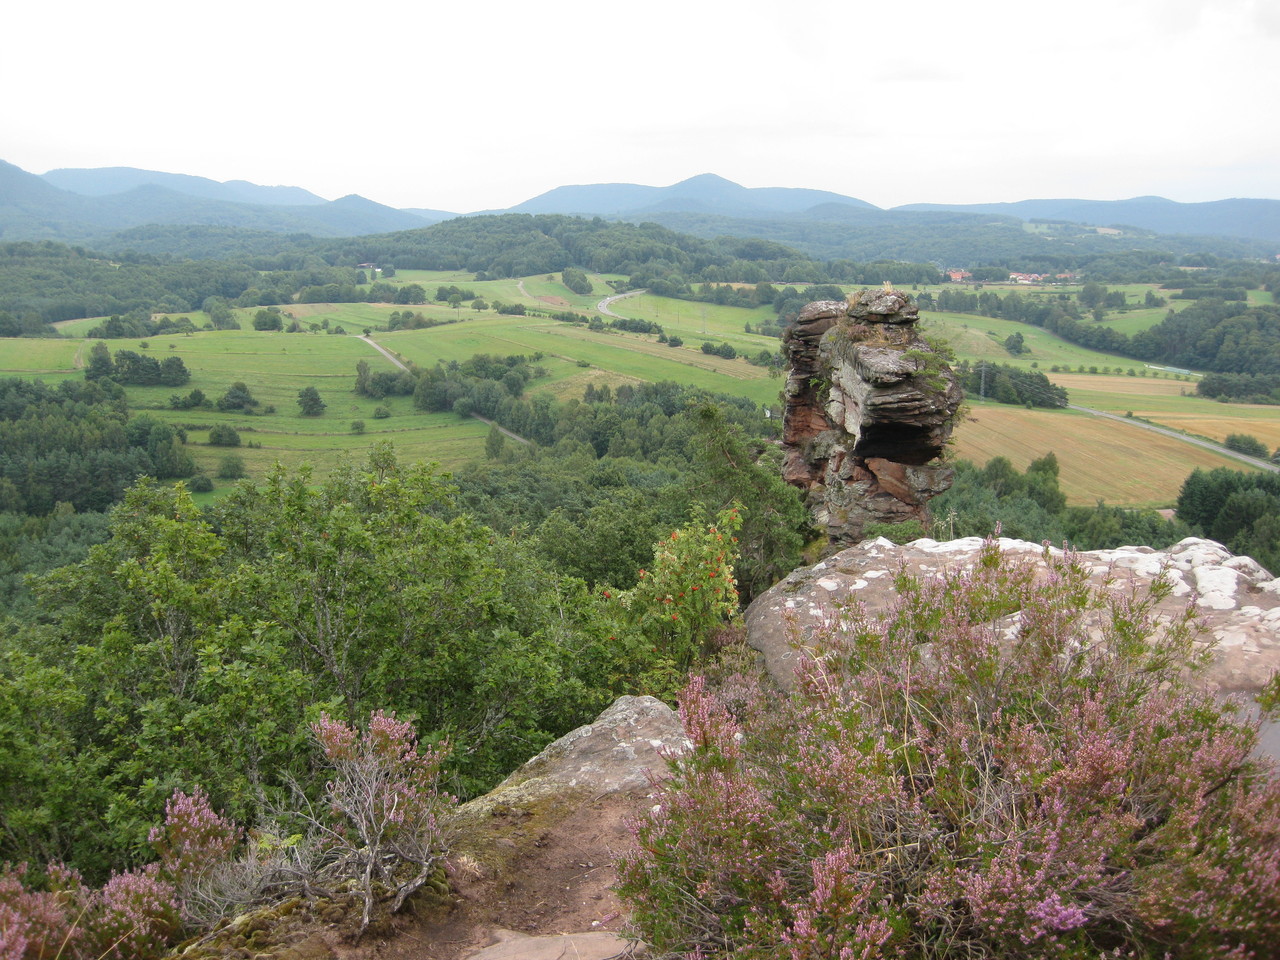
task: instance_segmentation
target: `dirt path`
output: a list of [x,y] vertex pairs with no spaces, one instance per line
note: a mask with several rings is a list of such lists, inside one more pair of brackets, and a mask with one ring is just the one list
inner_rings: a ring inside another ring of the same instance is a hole
[[1214,442],[1190,436],[1172,429],[1159,426],[1123,416],[1074,404],[1068,404],[1068,408],[1096,416],[1128,424],[1164,435],[1226,456],[1267,471],[1280,473],[1280,466],[1267,461],[1234,451]]
[[369,337],[364,335],[357,337],[371,346],[379,352],[391,362],[403,371],[409,371],[409,367],[395,355]]
[[471,416],[476,419],[498,429],[503,435],[520,443],[528,445],[531,441],[518,435],[489,419],[482,416],[477,413],[472,413]]

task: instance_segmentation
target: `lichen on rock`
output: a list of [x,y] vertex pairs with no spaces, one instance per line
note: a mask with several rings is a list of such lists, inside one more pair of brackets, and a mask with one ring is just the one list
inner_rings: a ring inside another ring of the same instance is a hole
[[843,301],[819,301],[806,305],[784,335],[790,367],[785,391],[783,478],[805,491],[808,507],[832,544],[858,543],[868,525],[926,519],[926,501],[951,486],[951,468],[938,462],[963,397],[957,379],[938,352],[917,333],[918,312],[907,295],[894,289],[864,291]]

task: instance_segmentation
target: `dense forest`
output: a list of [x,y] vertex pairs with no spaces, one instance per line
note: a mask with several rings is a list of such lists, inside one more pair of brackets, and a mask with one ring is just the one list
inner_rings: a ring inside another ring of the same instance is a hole
[[12,378],[0,380],[0,510],[39,516],[51,513],[59,502],[78,510],[103,510],[121,498],[125,489],[140,475],[164,479],[187,477],[195,471],[192,460],[182,446],[185,439],[168,424],[146,415],[129,417],[122,388],[113,381],[62,382],[56,389],[41,383]]

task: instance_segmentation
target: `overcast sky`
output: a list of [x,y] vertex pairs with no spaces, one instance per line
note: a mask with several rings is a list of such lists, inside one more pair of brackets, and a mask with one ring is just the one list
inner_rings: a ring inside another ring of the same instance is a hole
[[281,0],[233,0],[197,5],[152,0],[68,1],[51,7],[15,3],[6,13],[6,49],[0,61],[0,158],[36,174],[60,167],[129,166],[229,180],[300,186],[329,199],[354,192],[387,205],[459,211],[508,207],[561,184],[619,182],[665,185],[708,171],[750,187],[785,186],[831,190],[885,207],[912,202],[988,202],[1053,197],[1112,199],[1154,194],[1185,202],[1241,197],[1280,198],[1280,3],[1275,0],[1078,0],[1072,3],[813,0],[647,0],[646,4],[495,0],[448,4],[403,0],[347,5]]

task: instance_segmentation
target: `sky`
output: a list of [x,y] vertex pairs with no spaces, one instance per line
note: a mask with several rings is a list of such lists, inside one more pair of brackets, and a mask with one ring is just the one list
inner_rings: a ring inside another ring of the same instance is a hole
[[646,4],[495,0],[447,4],[389,0],[366,7],[285,0],[231,0],[199,5],[150,0],[67,1],[52,7],[18,3],[6,12],[7,49],[0,61],[0,158],[38,175],[54,168],[124,166],[271,185],[300,186],[330,200],[353,192],[387,205],[465,212],[505,208],[564,184],[623,182],[662,186],[710,172],[749,187],[780,186],[829,190],[885,207],[915,202],[972,203],[1067,197],[1108,200],[1153,194],[1185,202],[1241,197],[1280,198],[1280,4],[1273,0],[1077,0],[1073,4],[983,0],[968,5],[929,0],[647,0]]

